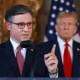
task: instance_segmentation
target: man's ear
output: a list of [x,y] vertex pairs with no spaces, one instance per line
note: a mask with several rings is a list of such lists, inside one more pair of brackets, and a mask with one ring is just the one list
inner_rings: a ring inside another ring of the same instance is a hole
[[55,29],[57,33],[58,30],[58,26],[59,25],[55,24]]
[[9,32],[11,28],[10,27],[10,22],[7,22],[6,20],[5,24],[8,31],[9,29]]
[[74,34],[77,32],[78,26],[76,25],[74,29]]

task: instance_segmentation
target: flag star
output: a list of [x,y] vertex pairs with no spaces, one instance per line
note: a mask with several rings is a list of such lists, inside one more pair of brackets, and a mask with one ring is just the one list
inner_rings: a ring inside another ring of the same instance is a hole
[[56,2],[59,0],[54,0]]
[[61,7],[60,6],[59,11],[63,11],[63,7]]
[[59,1],[62,3],[64,3],[64,0]]
[[52,7],[54,11],[55,10],[57,9],[57,6],[54,6]]
[[66,2],[66,5],[69,6],[70,4],[70,2]]
[[53,30],[49,30],[49,34],[53,34]]
[[66,8],[65,12],[69,12],[68,8],[67,10]]
[[75,6],[73,3],[72,5],[73,9]]
[[57,16],[54,14],[52,14],[51,17],[54,18]]
[[49,23],[51,24],[49,25],[54,26],[54,22],[53,21]]

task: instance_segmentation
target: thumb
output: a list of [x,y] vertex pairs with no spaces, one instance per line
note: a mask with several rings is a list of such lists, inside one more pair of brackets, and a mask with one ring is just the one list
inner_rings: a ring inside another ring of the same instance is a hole
[[51,54],[55,54],[55,52],[56,44],[54,44],[51,51]]

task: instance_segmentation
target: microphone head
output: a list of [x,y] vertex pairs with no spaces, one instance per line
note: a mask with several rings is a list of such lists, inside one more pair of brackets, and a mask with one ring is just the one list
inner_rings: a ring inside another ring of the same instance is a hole
[[30,40],[26,40],[28,41],[22,41],[20,44],[21,47],[23,48],[27,48],[33,46],[33,42]]

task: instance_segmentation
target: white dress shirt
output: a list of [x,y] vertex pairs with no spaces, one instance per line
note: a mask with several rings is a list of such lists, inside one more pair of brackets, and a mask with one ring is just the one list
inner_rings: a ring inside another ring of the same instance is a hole
[[[10,38],[11,43],[13,47],[15,58],[16,56],[16,54],[18,49],[16,48],[20,45],[18,44]],[[25,60],[26,54],[26,48],[22,48],[21,50],[21,54],[22,54],[24,60]]]
[[[62,61],[63,63],[63,58],[65,46],[65,42],[58,36],[57,35],[57,40],[58,42],[61,55]],[[73,49],[72,51],[73,46],[72,43],[73,45],[73,40],[72,39],[68,42],[69,46],[68,48],[70,53],[70,55],[73,62]]]

